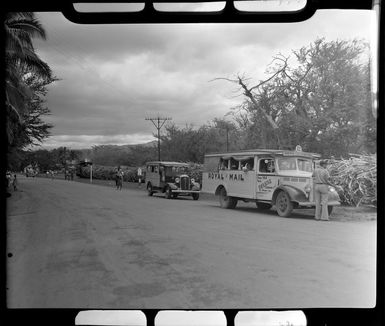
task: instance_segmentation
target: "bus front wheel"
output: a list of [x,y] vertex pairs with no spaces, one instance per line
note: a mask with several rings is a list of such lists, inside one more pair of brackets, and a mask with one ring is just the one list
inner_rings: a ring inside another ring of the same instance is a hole
[[281,191],[278,195],[276,199],[276,203],[275,203],[278,215],[284,217],[286,217],[290,215],[293,209],[293,204],[290,199],[289,195],[284,191]]

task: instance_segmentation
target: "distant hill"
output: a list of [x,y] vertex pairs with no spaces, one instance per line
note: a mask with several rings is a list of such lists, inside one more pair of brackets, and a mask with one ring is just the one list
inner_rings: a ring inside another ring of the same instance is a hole
[[157,147],[157,140],[156,140],[145,143],[135,144],[117,145],[111,144],[99,145],[95,145],[90,148],[84,148],[75,150],[78,151],[88,151],[95,147],[103,148],[107,149],[108,148],[122,150],[126,150],[130,151],[134,148],[139,147],[146,148]]
[[117,166],[121,165],[132,166],[136,166],[144,164],[144,162],[155,159],[156,156],[157,140],[141,144],[113,145],[95,145],[88,149],[76,150],[78,159],[82,160],[86,158],[91,160],[96,164],[107,166]]

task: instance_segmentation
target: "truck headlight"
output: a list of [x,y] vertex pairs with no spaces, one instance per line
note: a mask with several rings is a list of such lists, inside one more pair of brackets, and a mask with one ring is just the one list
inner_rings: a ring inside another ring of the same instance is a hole
[[310,193],[311,191],[311,185],[309,184],[307,184],[304,189],[304,190],[306,193]]
[[335,188],[331,186],[329,186],[328,189],[330,192],[337,192]]
[[194,183],[195,181],[195,179],[193,178],[191,178],[191,182]]
[[176,183],[179,183],[180,182],[180,178],[178,177],[176,177],[175,180]]

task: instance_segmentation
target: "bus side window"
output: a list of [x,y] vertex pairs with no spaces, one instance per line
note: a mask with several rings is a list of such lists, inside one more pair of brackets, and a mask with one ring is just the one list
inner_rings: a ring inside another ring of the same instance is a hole
[[275,167],[274,160],[272,159],[261,159],[260,161],[259,168],[259,172],[266,173],[274,173],[275,171]]
[[225,170],[227,167],[226,163],[227,163],[225,159],[224,161],[221,157],[219,164],[219,170]]
[[267,171],[267,166],[265,162],[266,161],[262,159],[262,160],[259,161],[259,172],[266,173]]
[[254,159],[248,159],[241,162],[241,169],[244,171],[253,170],[254,168]]
[[229,168],[230,161],[229,159],[225,159],[224,161],[223,159],[223,164],[222,166],[224,170],[228,170]]
[[232,170],[238,170],[238,165],[239,167],[238,161],[234,160],[236,159],[231,158],[230,161],[230,165],[231,163],[230,168]]

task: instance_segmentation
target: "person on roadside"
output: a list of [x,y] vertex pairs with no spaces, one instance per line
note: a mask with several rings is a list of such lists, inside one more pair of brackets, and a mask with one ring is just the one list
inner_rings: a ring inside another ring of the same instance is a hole
[[141,187],[142,179],[142,170],[140,166],[137,171],[138,179],[138,185],[139,189]]
[[11,172],[7,171],[6,176],[7,184],[7,188],[11,186],[12,182],[12,176]]
[[18,183],[17,179],[17,175],[15,173],[13,179],[12,183],[14,191],[15,191],[19,190],[17,188]]
[[312,177],[313,177],[314,190],[315,200],[315,220],[329,221],[328,206],[328,199],[329,185],[333,186],[330,180],[330,176],[328,170],[326,169],[327,163],[326,159],[319,162],[319,166],[314,169]]
[[120,165],[117,170],[116,177],[116,184],[117,190],[122,190],[123,178],[124,174],[120,167]]

